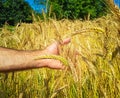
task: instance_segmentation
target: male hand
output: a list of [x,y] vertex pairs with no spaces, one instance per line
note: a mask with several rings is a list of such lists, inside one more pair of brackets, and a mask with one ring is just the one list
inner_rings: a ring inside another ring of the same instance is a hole
[[[70,43],[70,38],[66,38],[68,39],[64,39],[62,42],[58,43],[60,42],[56,42],[52,44],[45,49],[43,54],[49,54],[47,55],[51,54],[55,55],[59,55],[59,46],[61,45],[65,45],[69,43]],[[54,69],[64,69],[65,65],[64,67],[61,62],[57,60],[51,59],[44,59],[43,61],[45,66],[42,67],[46,67]],[[39,65],[40,64],[37,65],[38,67]],[[41,66],[42,65],[40,65],[40,66]]]

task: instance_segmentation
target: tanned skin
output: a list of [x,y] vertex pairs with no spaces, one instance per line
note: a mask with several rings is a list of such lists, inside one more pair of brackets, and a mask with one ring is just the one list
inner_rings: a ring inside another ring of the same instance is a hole
[[33,59],[41,55],[50,54],[59,55],[59,45],[64,45],[68,44],[70,41],[70,39],[68,38],[64,40],[62,40],[64,41],[60,44],[57,42],[54,43],[49,46],[45,49],[40,51],[39,50],[29,51],[28,50],[26,51],[16,50],[0,47],[0,72],[10,72],[30,69],[37,68],[47,67],[53,69],[64,69],[64,67],[60,61],[52,59],[47,59],[35,60]]

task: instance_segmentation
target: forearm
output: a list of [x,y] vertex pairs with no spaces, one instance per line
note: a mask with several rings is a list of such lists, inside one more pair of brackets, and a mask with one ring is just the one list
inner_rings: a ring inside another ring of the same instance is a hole
[[43,66],[44,62],[44,60],[40,60],[39,62],[35,61],[34,58],[38,56],[43,54],[43,52],[41,51],[20,51],[11,49],[1,48],[0,46],[0,72],[6,72],[20,70],[30,69],[33,68],[37,68],[37,63],[40,63],[38,64],[42,66],[41,67]]

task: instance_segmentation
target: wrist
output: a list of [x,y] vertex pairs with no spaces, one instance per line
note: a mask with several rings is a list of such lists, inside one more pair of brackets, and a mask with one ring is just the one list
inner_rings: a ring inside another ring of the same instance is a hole
[[44,59],[36,60],[34,59],[40,56],[40,55],[44,55],[47,53],[43,50],[44,51],[35,50],[37,51],[26,51],[24,54],[28,61],[28,66],[32,68],[38,68],[43,67],[47,67],[47,63],[48,64],[47,62],[50,60],[48,59]]

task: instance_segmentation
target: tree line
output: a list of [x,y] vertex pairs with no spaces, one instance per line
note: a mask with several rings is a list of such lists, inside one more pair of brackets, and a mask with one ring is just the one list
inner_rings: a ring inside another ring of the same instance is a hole
[[[42,5],[46,6],[46,12],[47,17],[53,17],[51,18],[61,19],[65,18],[70,19],[84,19],[89,16],[90,19],[94,19],[95,18],[100,17],[106,14],[107,10],[107,7],[104,1],[105,0],[41,0],[34,0],[35,3],[40,4],[44,4]],[[24,0],[0,0],[0,26],[5,25],[3,24],[8,23],[10,25],[15,25],[20,22],[24,22],[31,23],[33,21],[32,16],[32,12],[35,12],[28,3]],[[36,15],[42,16],[41,13],[37,13],[36,11]]]
[[[55,17],[53,16],[56,15],[56,18],[59,19],[65,18],[72,19],[77,19],[81,18],[84,19],[89,16],[90,19],[92,19],[100,17],[106,14],[107,10],[107,8],[105,0],[47,0],[49,1],[48,4],[49,2],[48,6],[50,7],[47,7],[49,12],[51,11],[51,17]],[[46,1],[45,1],[43,2],[48,2]]]
[[0,0],[0,25],[1,27],[4,23],[5,25],[5,22],[10,25],[15,25],[19,22],[32,22],[32,9],[28,3],[23,0]]

